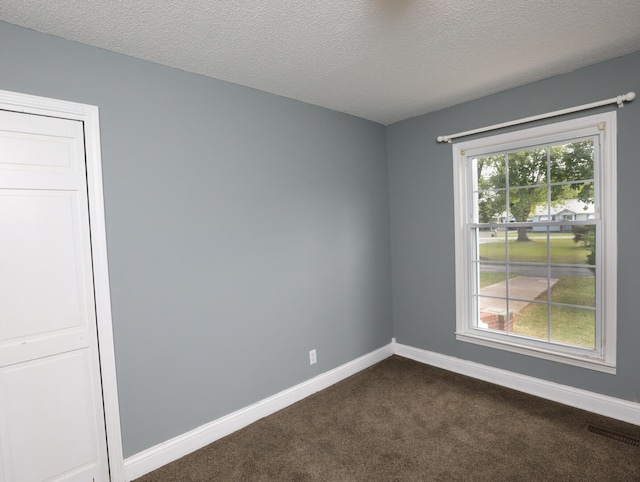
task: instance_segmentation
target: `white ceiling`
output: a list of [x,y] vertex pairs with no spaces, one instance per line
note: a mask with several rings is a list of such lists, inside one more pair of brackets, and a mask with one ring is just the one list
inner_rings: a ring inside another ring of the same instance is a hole
[[76,41],[250,87],[388,124],[628,53],[640,50],[640,0],[218,0],[8,0],[0,2],[0,19]]

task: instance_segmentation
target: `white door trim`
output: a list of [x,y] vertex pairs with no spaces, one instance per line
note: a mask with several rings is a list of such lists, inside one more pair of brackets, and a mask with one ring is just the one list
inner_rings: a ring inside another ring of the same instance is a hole
[[124,468],[116,374],[107,256],[100,140],[99,115],[98,107],[94,106],[17,93],[0,90],[0,109],[82,121],[84,126],[92,259],[94,278],[95,301],[104,407],[110,477],[113,482],[124,481]]

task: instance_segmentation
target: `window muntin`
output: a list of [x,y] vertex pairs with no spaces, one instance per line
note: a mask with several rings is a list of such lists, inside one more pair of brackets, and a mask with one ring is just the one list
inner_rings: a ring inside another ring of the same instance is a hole
[[[456,204],[456,253],[457,339],[580,365],[611,372],[615,362],[615,316],[615,257],[603,255],[604,246],[615,250],[615,196],[611,192],[615,187],[615,114],[605,114],[454,145]],[[607,290],[602,288],[606,278]]]

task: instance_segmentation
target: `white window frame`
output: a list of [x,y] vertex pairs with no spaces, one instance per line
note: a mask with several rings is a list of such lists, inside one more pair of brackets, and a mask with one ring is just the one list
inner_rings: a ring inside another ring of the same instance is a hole
[[[616,142],[617,136],[616,111],[608,112],[453,144],[454,203],[455,217],[456,336],[457,340],[610,373],[616,372],[617,255],[617,153]],[[472,314],[472,291],[474,271],[472,267],[471,258],[474,248],[469,226],[472,215],[472,189],[466,167],[467,159],[494,152],[512,150],[594,135],[600,136],[601,156],[595,156],[596,195],[599,200],[599,215],[601,226],[596,262],[596,301],[598,332],[595,350],[585,349],[512,335],[475,327]]]

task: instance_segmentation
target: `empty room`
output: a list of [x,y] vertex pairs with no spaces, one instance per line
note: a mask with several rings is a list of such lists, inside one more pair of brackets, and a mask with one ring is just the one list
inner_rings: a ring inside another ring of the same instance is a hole
[[15,0],[0,5],[0,481],[413,480],[640,480],[640,257],[635,252],[640,234],[640,212],[632,198],[640,179],[640,3],[635,0],[535,2],[522,1],[363,0],[355,2],[272,2]]

